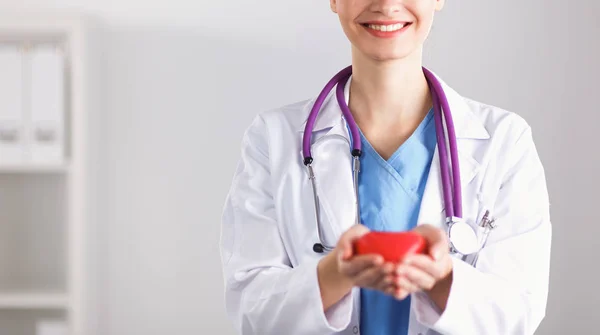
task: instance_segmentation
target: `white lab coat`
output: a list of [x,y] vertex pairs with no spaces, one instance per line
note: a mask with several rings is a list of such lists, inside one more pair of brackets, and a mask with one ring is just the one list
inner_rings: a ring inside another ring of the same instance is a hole
[[[462,97],[442,81],[452,111],[457,137],[462,185],[464,219],[474,226],[488,209],[498,226],[492,233],[475,266],[454,257],[453,282],[446,309],[441,314],[423,293],[412,294],[409,334],[510,335],[533,334],[545,315],[548,288],[551,233],[548,196],[544,171],[536,150],[529,125],[516,114]],[[241,157],[225,205],[222,220],[221,251],[226,289],[226,311],[239,333],[245,335],[296,335],[359,334],[359,288],[355,289],[327,312],[323,313],[317,277],[317,263],[323,256],[312,251],[313,243],[318,242],[312,189],[301,151],[302,134],[313,99],[259,114],[247,130],[242,141]],[[334,245],[338,237],[355,222],[355,201],[351,171],[350,136],[335,97],[335,88],[325,102],[314,127],[312,151],[323,226],[327,244]],[[427,183],[418,221],[445,228],[438,155],[436,150]]]

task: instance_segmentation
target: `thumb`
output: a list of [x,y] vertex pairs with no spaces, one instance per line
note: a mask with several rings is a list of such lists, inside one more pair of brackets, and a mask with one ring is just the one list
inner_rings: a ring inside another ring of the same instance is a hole
[[422,224],[413,230],[418,233],[425,238],[428,246],[430,256],[436,260],[438,260],[442,258],[444,254],[448,251],[449,247],[447,237],[444,231],[438,228],[428,224]]
[[342,260],[347,260],[353,256],[353,243],[361,237],[366,234],[370,231],[367,227],[361,224],[355,224],[344,233],[340,239],[339,245],[340,249],[340,256]]

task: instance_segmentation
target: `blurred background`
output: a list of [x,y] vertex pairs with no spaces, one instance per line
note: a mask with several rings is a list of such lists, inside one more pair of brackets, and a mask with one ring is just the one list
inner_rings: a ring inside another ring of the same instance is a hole
[[[234,334],[224,311],[219,245],[221,209],[238,159],[241,136],[253,117],[261,111],[315,96],[332,75],[350,63],[349,45],[327,0],[280,1],[138,0],[0,0],[0,335],[27,335]],[[546,168],[554,227],[550,294],[547,315],[537,334],[593,333],[600,295],[595,286],[597,276],[595,242],[600,230],[594,209],[600,182],[594,173],[600,169],[600,159],[593,135],[600,118],[595,98],[600,74],[599,26],[596,17],[600,3],[590,0],[572,2],[532,0],[450,1],[437,17],[426,51],[426,66],[435,71],[463,95],[516,112],[531,124],[538,149]]]

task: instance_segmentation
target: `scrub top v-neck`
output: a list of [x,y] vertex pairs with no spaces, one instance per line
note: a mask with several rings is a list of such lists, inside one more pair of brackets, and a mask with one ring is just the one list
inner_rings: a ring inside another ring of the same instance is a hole
[[[360,204],[360,222],[373,231],[407,231],[412,229],[416,226],[424,190],[436,145],[436,134],[433,119],[433,111],[431,110],[413,133],[394,153],[389,159],[385,160],[373,147],[361,132],[361,138],[363,150],[358,185]],[[403,335],[408,333],[408,328],[410,312],[410,297],[400,301],[382,292],[366,289],[361,289],[361,335]]]

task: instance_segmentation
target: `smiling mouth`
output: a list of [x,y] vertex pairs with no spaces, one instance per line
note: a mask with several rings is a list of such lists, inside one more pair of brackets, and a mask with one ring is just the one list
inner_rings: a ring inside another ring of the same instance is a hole
[[376,31],[387,32],[394,32],[403,29],[403,28],[413,23],[410,22],[407,22],[403,23],[399,23],[386,25],[372,24],[366,23],[362,24],[362,26]]

